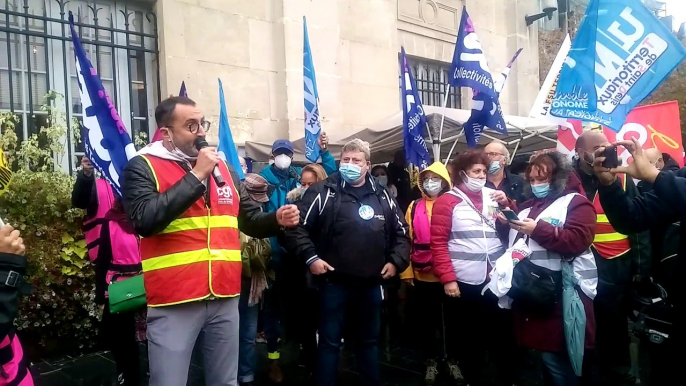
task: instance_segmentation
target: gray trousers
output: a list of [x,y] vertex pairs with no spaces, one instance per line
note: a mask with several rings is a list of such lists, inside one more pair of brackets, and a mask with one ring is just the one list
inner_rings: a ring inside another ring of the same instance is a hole
[[203,345],[202,349],[205,373],[205,385],[210,386],[237,386],[237,377],[239,350],[239,315],[238,311],[239,297],[235,297],[182,304],[173,306],[148,308],[147,321],[147,333],[149,352],[150,386],[186,386],[193,347],[200,332],[204,332]]

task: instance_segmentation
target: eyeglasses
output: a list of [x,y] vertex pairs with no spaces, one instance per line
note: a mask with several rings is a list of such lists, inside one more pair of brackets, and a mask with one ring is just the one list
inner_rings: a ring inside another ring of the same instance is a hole
[[500,156],[504,156],[504,154],[495,152],[489,152],[485,154],[490,158],[495,158]]
[[[211,123],[208,121],[204,120],[199,123],[195,122],[188,123],[185,128],[193,134],[197,134],[197,133],[201,127],[202,127],[205,133],[209,132],[209,131],[211,127]],[[174,127],[173,126],[167,126],[165,127],[172,128]]]
[[429,177],[424,180],[424,181],[439,182],[443,181],[442,180],[440,177]]

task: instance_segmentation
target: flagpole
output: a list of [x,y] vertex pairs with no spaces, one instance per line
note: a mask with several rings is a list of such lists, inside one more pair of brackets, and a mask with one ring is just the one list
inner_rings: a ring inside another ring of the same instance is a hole
[[442,135],[445,118],[446,113],[447,109],[447,103],[449,95],[450,89],[450,82],[446,86],[445,96],[443,100],[441,121],[438,138],[436,142],[432,144],[435,159],[440,161],[440,151],[442,139]]
[[[431,142],[431,147],[434,154],[434,162],[436,162],[441,158],[437,158],[436,151],[436,145],[434,145],[434,141],[431,134],[431,129],[429,126],[428,118],[426,122],[425,121],[426,127],[426,131],[429,135],[429,142]],[[439,156],[441,155],[439,154],[438,154]]]
[[460,137],[463,135],[464,131],[464,126],[457,136],[449,152],[445,162],[444,165],[448,166],[447,165],[454,150],[458,142]]

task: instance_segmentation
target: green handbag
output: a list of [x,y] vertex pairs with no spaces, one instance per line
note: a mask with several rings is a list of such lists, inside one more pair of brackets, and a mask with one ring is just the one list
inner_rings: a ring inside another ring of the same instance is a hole
[[116,314],[136,311],[146,306],[147,302],[143,278],[142,274],[127,279],[111,283],[108,288],[110,313]]

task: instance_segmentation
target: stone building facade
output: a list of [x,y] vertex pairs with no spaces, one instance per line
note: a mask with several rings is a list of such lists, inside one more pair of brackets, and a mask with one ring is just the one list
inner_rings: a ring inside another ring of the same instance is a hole
[[[476,28],[492,70],[499,70],[507,63],[518,48],[525,48],[513,69],[501,100],[505,114],[521,115],[528,113],[538,90],[538,52],[537,25],[526,27],[525,15],[540,12],[540,0],[183,0],[157,0],[156,9],[159,19],[162,94],[175,93],[182,81],[186,81],[191,96],[201,103],[211,117],[218,114],[216,77],[221,77],[224,83],[231,126],[236,142],[253,141],[270,142],[277,138],[297,139],[303,136],[303,89],[302,76],[303,14],[307,20],[319,91],[323,127],[334,139],[367,127],[400,110],[398,57],[402,44],[418,70],[439,78],[424,88],[441,88],[427,97],[437,104],[443,91],[441,71],[449,69],[462,10],[465,3]],[[461,100],[450,102],[455,107],[469,108],[468,94],[463,92]]]
[[[124,122],[134,136],[155,132],[154,109],[161,97],[176,94],[184,81],[190,97],[197,101],[217,128],[219,110],[217,77],[223,81],[230,124],[237,145],[249,141],[270,142],[277,138],[297,139],[303,136],[303,83],[302,76],[303,16],[307,17],[310,40],[318,84],[323,127],[335,140],[367,127],[400,110],[399,54],[401,46],[405,46],[424,105],[441,105],[463,6],[467,6],[493,72],[501,70],[519,47],[524,49],[513,69],[500,101],[506,114],[525,115],[536,97],[539,82],[538,23],[526,27],[525,15],[541,12],[542,0],[70,0],[9,0],[0,2],[0,111],[12,111],[20,117],[16,129],[21,140],[36,132],[47,122],[48,114],[39,108],[48,89],[66,96],[54,105],[65,113],[71,132],[78,129],[71,121],[81,119],[83,113],[76,83],[74,60],[67,21],[68,12],[73,12],[81,38],[89,55]],[[83,145],[70,139],[62,166],[70,171],[83,153]],[[450,91],[449,107],[470,108],[469,92]],[[209,140],[217,139],[215,129]]]

